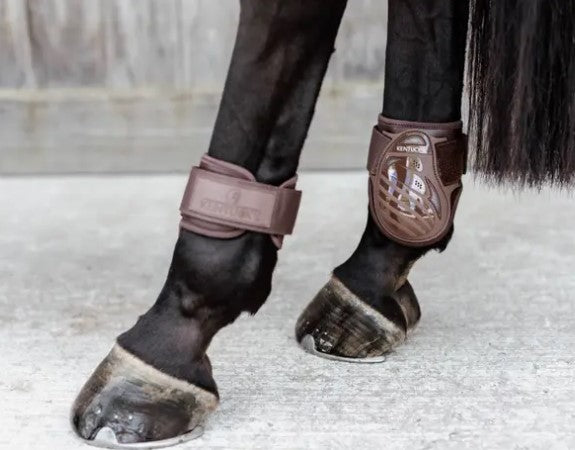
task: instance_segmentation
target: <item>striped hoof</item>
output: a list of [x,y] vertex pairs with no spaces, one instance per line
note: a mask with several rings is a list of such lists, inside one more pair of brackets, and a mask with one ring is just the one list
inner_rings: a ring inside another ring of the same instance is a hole
[[390,299],[390,309],[393,313],[389,318],[365,303],[352,293],[337,278],[332,277],[302,313],[296,324],[296,339],[305,350],[315,355],[337,360],[366,363],[381,362],[385,360],[385,355],[405,340],[407,332],[417,325],[420,317],[419,305],[411,287],[407,281]]
[[88,444],[108,448],[154,448],[170,446],[198,437],[202,432],[201,425],[218,404],[217,394],[202,389],[190,383],[170,376],[145,363],[119,346],[116,345],[95,371],[82,389],[74,404],[72,412],[72,425],[77,435]]

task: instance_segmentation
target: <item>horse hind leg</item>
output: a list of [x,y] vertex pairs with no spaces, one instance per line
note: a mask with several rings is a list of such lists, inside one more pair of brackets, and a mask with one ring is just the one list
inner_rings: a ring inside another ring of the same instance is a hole
[[[408,334],[417,324],[421,315],[418,300],[408,279],[409,271],[417,260],[433,249],[442,251],[449,243],[453,230],[452,226],[440,240],[430,245],[414,247],[401,243],[385,235],[369,213],[366,228],[356,249],[348,260],[333,270],[333,276],[301,314],[296,324],[295,337],[305,349],[319,356],[357,362],[379,362],[405,340]],[[436,124],[455,123],[460,119],[468,9],[468,2],[459,0],[435,0],[424,2],[416,0],[389,0],[388,41],[387,45],[384,98],[382,116],[407,123],[423,122]]]

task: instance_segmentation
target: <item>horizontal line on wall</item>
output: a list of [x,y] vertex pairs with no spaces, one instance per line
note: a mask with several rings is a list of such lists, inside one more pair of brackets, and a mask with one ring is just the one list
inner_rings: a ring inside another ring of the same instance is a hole
[[[115,101],[160,98],[164,100],[187,100],[211,102],[220,98],[222,86],[208,86],[197,89],[181,89],[165,86],[152,86],[130,89],[113,89],[96,87],[70,88],[24,89],[0,88],[0,101],[21,102],[27,103],[32,102],[44,103],[48,102],[89,101]],[[374,90],[382,90],[382,83],[368,82],[345,82],[330,86],[324,85],[321,95],[338,96],[353,96],[372,95]]]

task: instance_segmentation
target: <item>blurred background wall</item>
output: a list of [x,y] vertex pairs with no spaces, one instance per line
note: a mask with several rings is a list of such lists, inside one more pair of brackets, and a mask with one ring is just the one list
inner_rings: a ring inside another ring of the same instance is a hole
[[[239,9],[238,1],[232,0],[0,0],[0,173],[127,172],[185,171],[206,150],[235,37]],[[380,108],[387,18],[385,0],[350,0],[340,31],[302,163],[304,168],[362,168],[370,125]]]

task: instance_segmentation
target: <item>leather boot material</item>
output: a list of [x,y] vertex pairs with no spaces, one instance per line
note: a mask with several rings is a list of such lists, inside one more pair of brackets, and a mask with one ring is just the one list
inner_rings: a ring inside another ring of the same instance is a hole
[[295,189],[297,175],[277,187],[257,182],[253,174],[244,168],[204,154],[199,166],[192,168],[180,207],[181,217],[180,227],[207,236],[226,239],[237,237],[249,230],[269,234],[277,247],[281,248],[284,235],[292,234],[301,198],[301,192]]
[[451,227],[459,198],[462,191],[461,175],[466,172],[467,146],[466,136],[462,132],[462,125],[461,121],[446,123],[427,123],[395,120],[379,116],[378,125],[373,128],[367,167],[369,171],[369,199],[370,213],[383,234],[402,245],[420,247],[435,244],[447,234]]

